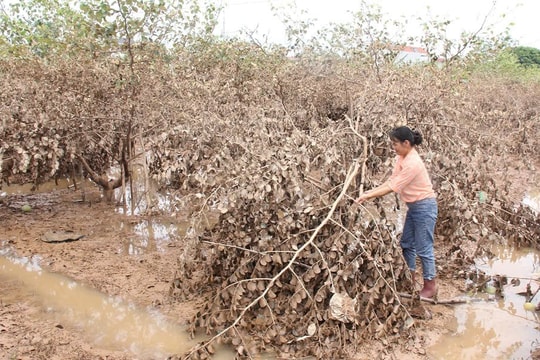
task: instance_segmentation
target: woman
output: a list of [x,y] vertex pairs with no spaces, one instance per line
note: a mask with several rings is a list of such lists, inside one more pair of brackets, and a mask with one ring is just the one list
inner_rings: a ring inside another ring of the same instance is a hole
[[397,156],[395,165],[391,176],[385,183],[369,191],[363,193],[356,201],[359,205],[367,200],[385,195],[392,192],[398,193],[402,201],[406,203],[408,208],[400,244],[407,264],[411,272],[414,284],[416,264],[416,255],[421,259],[424,283],[419,296],[426,298],[433,298],[437,292],[435,277],[436,273],[434,251],[434,232],[438,211],[435,193],[426,168],[415,147],[421,144],[423,139],[420,133],[404,126],[391,130],[390,137]]

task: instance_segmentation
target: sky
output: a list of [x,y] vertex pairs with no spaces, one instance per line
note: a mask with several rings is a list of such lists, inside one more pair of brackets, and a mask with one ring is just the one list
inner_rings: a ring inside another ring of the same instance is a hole
[[[513,23],[510,33],[513,39],[521,46],[528,46],[540,49],[540,31],[537,26],[540,19],[540,0],[394,0],[364,0],[368,3],[380,6],[383,13],[390,19],[401,20],[408,19],[407,35],[415,36],[420,34],[417,18],[434,18],[451,20],[453,25],[449,27],[448,37],[457,39],[462,31],[474,32],[479,29],[482,23],[488,14],[488,23],[493,24],[495,29],[504,29],[506,25]],[[272,14],[271,5],[293,9],[292,3],[296,3],[297,8],[306,10],[309,17],[316,20],[317,24],[323,25],[331,23],[340,23],[347,22],[351,17],[350,13],[358,11],[362,0],[215,0],[224,6],[217,30],[219,34],[226,36],[236,35],[242,30],[252,31],[257,30],[258,37],[266,38],[271,42],[282,42],[285,38],[283,24]]]

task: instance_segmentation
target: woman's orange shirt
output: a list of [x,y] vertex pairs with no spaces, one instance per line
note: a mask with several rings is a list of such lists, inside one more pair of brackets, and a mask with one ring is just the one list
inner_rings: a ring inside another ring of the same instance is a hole
[[397,160],[392,173],[387,182],[391,189],[400,195],[401,200],[407,203],[411,203],[428,198],[432,198],[436,197],[431,181],[426,168],[416,149],[412,148],[410,152],[405,157],[401,156],[397,156]]

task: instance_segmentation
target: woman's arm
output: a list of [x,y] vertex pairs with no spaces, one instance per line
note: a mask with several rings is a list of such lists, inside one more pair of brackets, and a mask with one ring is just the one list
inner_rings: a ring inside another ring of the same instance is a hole
[[380,197],[392,192],[393,191],[390,187],[387,181],[385,183],[369,191],[367,191],[360,195],[360,197],[354,201],[360,204],[364,202],[373,198]]

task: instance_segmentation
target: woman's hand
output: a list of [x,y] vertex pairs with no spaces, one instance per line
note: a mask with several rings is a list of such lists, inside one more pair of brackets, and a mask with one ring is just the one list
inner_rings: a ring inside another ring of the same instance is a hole
[[370,191],[366,192],[365,192],[358,197],[355,201],[356,203],[361,204],[366,201],[370,199],[369,192]]
[[361,204],[367,200],[378,197],[383,196],[391,192],[392,192],[392,190],[387,182],[375,188],[365,192],[358,197],[355,201],[356,203]]

